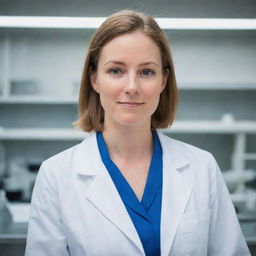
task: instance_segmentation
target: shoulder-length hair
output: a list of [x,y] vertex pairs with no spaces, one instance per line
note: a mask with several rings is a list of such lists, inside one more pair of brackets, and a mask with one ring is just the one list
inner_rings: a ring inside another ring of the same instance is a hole
[[173,62],[167,38],[165,34],[153,18],[147,15],[133,11],[128,10],[124,10],[113,14],[106,19],[101,26],[97,29],[90,42],[83,70],[81,81],[79,96],[79,119],[75,122],[75,126],[78,127],[87,132],[94,131],[102,131],[104,126],[104,110],[101,105],[99,95],[92,87],[90,79],[91,72],[96,72],[102,48],[111,40],[120,35],[137,31],[140,31],[153,40],[159,48],[161,54],[163,74],[167,75],[167,83],[165,89],[162,91],[157,109],[153,114],[151,118],[151,129],[166,128],[171,125],[174,119],[177,107],[178,98],[178,94],[176,81]]

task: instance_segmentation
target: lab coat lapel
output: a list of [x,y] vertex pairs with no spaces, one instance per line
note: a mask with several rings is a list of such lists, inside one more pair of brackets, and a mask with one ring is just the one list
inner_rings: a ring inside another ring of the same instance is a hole
[[184,152],[179,151],[179,147],[168,138],[160,133],[159,136],[163,151],[163,182],[162,203],[161,226],[161,255],[169,255],[170,250],[172,246],[175,236],[180,220],[182,214],[183,214],[191,194],[191,185],[189,181],[189,175],[186,169],[190,163],[184,155],[183,156]]
[[128,237],[143,253],[143,248],[137,233],[125,207],[112,181],[110,177],[104,177],[104,175],[97,175],[87,194],[88,199],[101,213]]
[[76,171],[81,175],[86,175],[93,176],[93,180],[90,186],[87,190],[86,195],[87,200],[97,208],[101,212],[103,216],[111,222],[130,240],[140,249],[142,253],[141,255],[144,255],[144,251],[140,240],[136,230],[123,203],[113,182],[101,159],[97,144],[96,138],[96,134],[93,133],[82,143],[83,145],[80,151],[81,152],[76,155],[80,155],[76,161],[79,165]]

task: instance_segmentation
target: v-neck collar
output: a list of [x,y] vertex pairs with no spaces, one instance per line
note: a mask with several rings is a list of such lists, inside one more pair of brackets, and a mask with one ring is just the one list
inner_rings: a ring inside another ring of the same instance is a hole
[[108,171],[122,199],[126,204],[136,212],[148,220],[147,210],[148,211],[154,199],[162,185],[162,149],[156,132],[153,132],[153,152],[149,169],[147,180],[144,191],[143,196],[141,201],[139,201],[136,195],[131,187],[124,177],[119,169],[111,159],[105,142],[103,136],[100,131],[97,135],[97,141],[102,160]]

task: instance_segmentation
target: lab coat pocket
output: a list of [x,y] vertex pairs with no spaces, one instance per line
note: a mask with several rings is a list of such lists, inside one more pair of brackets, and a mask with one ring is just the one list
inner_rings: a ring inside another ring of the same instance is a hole
[[188,212],[184,214],[183,215],[181,219],[180,226],[181,231],[183,235],[185,255],[203,256],[207,256],[208,241],[211,212],[210,210],[207,210],[203,212],[192,211],[194,212]]

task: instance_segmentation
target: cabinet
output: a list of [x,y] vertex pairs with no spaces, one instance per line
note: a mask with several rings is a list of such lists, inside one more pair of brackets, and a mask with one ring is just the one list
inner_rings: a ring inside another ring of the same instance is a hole
[[[244,184],[256,177],[256,118],[255,114],[256,106],[256,75],[255,71],[256,61],[256,32],[255,19],[251,24],[255,24],[249,29],[236,27],[231,29],[215,28],[207,29],[206,20],[201,19],[200,26],[205,25],[204,29],[198,27],[192,23],[192,29],[187,26],[165,29],[169,38],[174,59],[181,101],[176,121],[172,127],[163,131],[171,136],[193,144],[211,151],[216,156],[231,191],[234,202],[251,210],[256,210],[256,194],[255,189],[248,189]],[[86,133],[72,129],[72,123],[77,119],[77,104],[79,84],[89,38],[94,31],[93,26],[86,22],[83,28],[73,27],[68,26],[63,20],[52,28],[45,23],[34,27],[36,18],[31,17],[30,23],[22,27],[20,22],[10,25],[2,25],[3,15],[0,19],[0,69],[0,175],[12,175],[14,163],[19,164],[25,170],[30,163],[39,162],[52,155],[77,143],[86,137]],[[29,173],[32,182],[36,175]],[[10,17],[10,21],[14,21],[16,17]],[[70,17],[68,25],[73,21]]]

